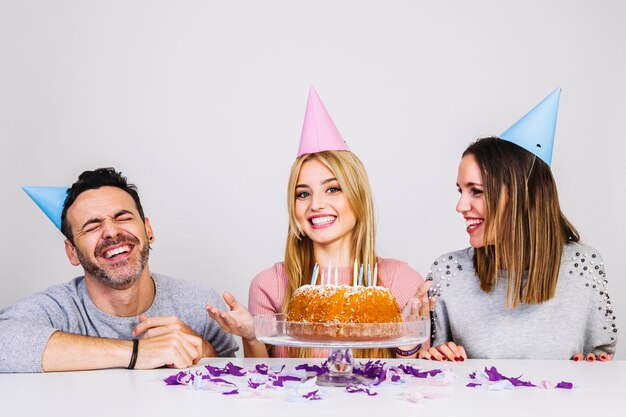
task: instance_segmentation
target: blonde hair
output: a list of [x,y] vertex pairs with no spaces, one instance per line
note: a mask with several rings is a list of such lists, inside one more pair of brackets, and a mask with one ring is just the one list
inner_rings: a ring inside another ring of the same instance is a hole
[[[367,265],[374,265],[376,261],[375,246],[375,220],[373,200],[366,170],[358,157],[350,151],[323,151],[298,157],[292,166],[288,184],[287,199],[289,218],[289,224],[284,261],[289,283],[282,306],[282,311],[286,312],[293,293],[299,287],[309,282],[315,263],[312,241],[300,228],[295,217],[296,187],[302,166],[308,161],[317,160],[329,169],[335,176],[339,185],[355,215],[356,221],[352,236],[352,249],[358,262]],[[390,357],[391,353],[386,350],[368,350],[355,351],[355,357]],[[289,352],[291,357],[310,357],[310,349],[302,349],[290,348]]]
[[556,185],[549,166],[533,154],[513,143],[494,137],[478,139],[466,149],[463,156],[473,155],[481,170],[486,204],[484,246],[476,249],[473,261],[483,291],[490,292],[496,284],[502,270],[508,272],[507,306],[515,308],[521,303],[528,304],[539,304],[554,298],[564,244],[579,241],[579,234],[560,209]]

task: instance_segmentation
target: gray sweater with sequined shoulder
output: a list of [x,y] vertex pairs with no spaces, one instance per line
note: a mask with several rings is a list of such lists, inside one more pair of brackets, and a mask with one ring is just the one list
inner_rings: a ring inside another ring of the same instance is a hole
[[613,308],[607,289],[607,282],[602,257],[594,248],[577,243],[567,243],[564,249],[555,295],[552,299],[541,304],[521,304],[516,308],[506,307],[507,279],[506,274],[497,283],[492,291],[488,293],[481,290],[473,265],[473,247],[439,256],[431,267],[427,278],[433,280],[432,293],[438,297],[433,316],[433,346],[452,341],[464,347],[469,358],[552,359],[568,359],[577,353],[614,353],[617,341],[617,330]]

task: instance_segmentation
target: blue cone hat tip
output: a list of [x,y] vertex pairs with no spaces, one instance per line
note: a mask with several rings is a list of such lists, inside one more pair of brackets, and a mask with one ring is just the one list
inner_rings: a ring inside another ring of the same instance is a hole
[[69,191],[67,187],[34,186],[22,186],[22,188],[37,205],[55,225],[60,231],[61,227],[61,220],[64,203]]
[[500,138],[516,144],[522,147],[542,159],[546,164],[551,165],[553,144],[554,140],[557,116],[561,90],[562,89],[558,88],[548,96],[512,126],[499,136]]

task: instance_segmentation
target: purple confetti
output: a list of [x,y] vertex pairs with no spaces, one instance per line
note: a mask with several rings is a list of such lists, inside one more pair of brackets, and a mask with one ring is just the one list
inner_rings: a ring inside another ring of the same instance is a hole
[[369,361],[365,364],[361,363],[352,372],[357,375],[361,375],[369,379],[378,379],[377,385],[386,379],[386,371],[384,367],[386,363],[379,360],[375,361]]
[[483,384],[477,383],[469,383],[465,385],[467,386],[465,387],[471,387],[469,388],[481,386]]
[[[534,387],[538,386],[530,381],[525,381],[521,379],[521,375],[518,377],[508,377],[503,375],[493,366],[490,368],[485,367],[484,372],[487,376],[489,381],[492,382],[507,381],[511,383],[514,387],[524,386],[525,387]],[[562,381],[554,387],[559,388],[570,389],[574,386],[571,382]],[[469,379],[475,380],[477,379],[476,372],[468,374]],[[470,383],[465,386],[470,387],[474,387],[479,386],[482,384],[474,383]]]
[[438,374],[444,372],[440,369],[434,369],[426,371],[419,371],[419,369],[414,367],[410,365],[400,365],[397,367],[406,374],[411,375],[418,378],[426,378],[429,376],[433,377]]
[[309,365],[305,363],[306,364],[302,364],[295,367],[296,370],[304,370],[307,372],[313,372],[318,376],[329,373],[329,371],[328,367],[324,364],[322,366],[314,365]]
[[495,382],[500,381],[504,379],[503,375],[498,372],[496,368],[492,366],[489,370],[486,366],[484,371],[487,376],[488,376],[489,380],[490,381]]
[[271,382],[273,386],[283,387],[284,386],[284,382],[289,381],[301,381],[301,379],[300,378],[295,376],[286,375],[284,376],[271,376],[270,380],[271,379],[275,379]]
[[372,384],[372,386],[377,386],[379,385],[386,380],[386,376],[387,372],[385,369],[381,369],[381,371]]
[[248,381],[247,382],[249,387],[253,389],[257,389],[260,386],[264,384],[261,382],[257,383],[252,381],[252,379],[248,379]]
[[275,374],[279,374],[285,369],[286,365],[284,364],[280,367],[281,368],[277,370],[273,370],[276,368],[270,370],[271,372]]
[[269,367],[265,364],[257,364],[255,367],[257,373],[261,374],[262,375],[267,375]]
[[391,376],[391,381],[394,382],[398,382],[402,379],[401,378],[399,375],[395,374]]
[[210,374],[214,377],[218,377],[224,374],[229,374],[235,376],[243,376],[248,372],[243,368],[235,365],[231,362],[228,362],[224,368],[221,368],[210,365],[206,365],[205,367]]
[[223,394],[221,395],[232,395],[239,394],[239,393],[238,389],[233,389],[233,390],[221,393]]
[[507,380],[513,384],[513,386],[518,386],[535,387],[536,385],[529,381],[524,381],[519,379],[519,377],[516,378],[502,377]]
[[369,396],[375,396],[379,394],[376,392],[372,392],[368,386],[359,384],[360,385],[349,385],[345,388],[348,393],[354,393],[363,392],[367,394]]
[[248,372],[242,367],[237,366],[232,363],[233,362],[228,362],[225,367],[225,370],[226,368],[228,374],[235,376],[243,376]]
[[225,368],[221,368],[210,365],[206,365],[205,367],[211,376],[217,377],[223,375],[221,374],[227,373],[226,369]]
[[312,391],[301,396],[304,398],[310,400],[322,400],[322,397],[318,394],[319,390],[314,390],[316,391]]
[[176,374],[172,375],[168,377],[163,380],[166,384],[167,385],[186,385],[191,381],[193,381],[194,377],[194,376],[183,371],[181,371]]
[[556,388],[567,389],[572,389],[573,387],[573,383],[565,381],[560,381],[556,386]]
[[524,381],[519,379],[521,377],[507,377],[499,373],[497,369],[493,365],[489,370],[485,366],[485,371],[490,381],[495,382],[503,380],[508,380],[514,386],[524,386],[533,387],[536,385],[528,381]]

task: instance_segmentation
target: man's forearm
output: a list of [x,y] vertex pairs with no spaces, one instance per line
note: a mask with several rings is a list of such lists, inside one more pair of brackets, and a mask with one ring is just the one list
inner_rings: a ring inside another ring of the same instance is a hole
[[57,331],[50,337],[43,353],[42,364],[44,372],[61,371],[85,370],[128,367],[133,349],[133,341],[93,337],[65,333]]

